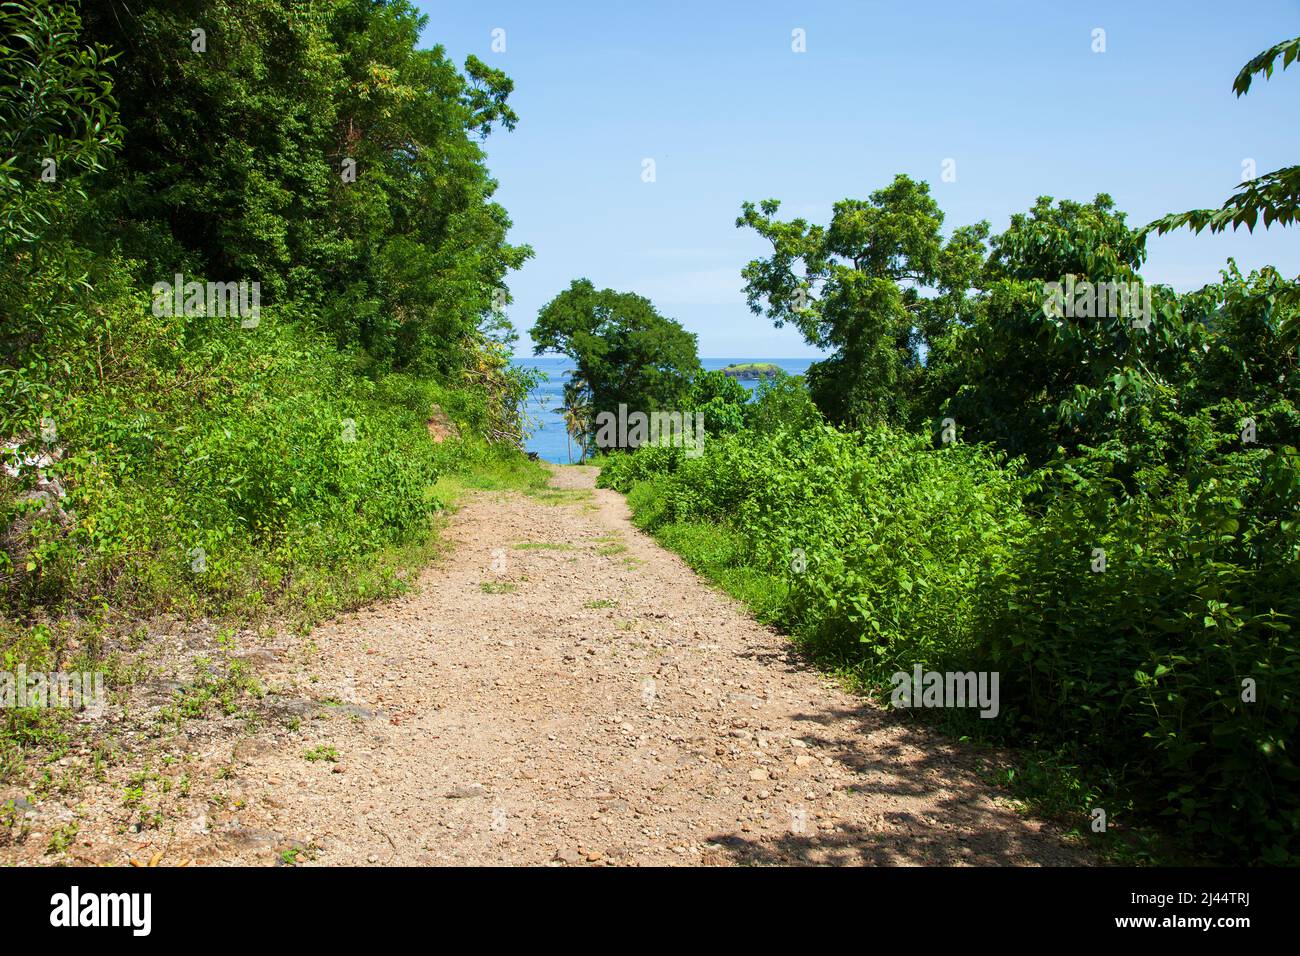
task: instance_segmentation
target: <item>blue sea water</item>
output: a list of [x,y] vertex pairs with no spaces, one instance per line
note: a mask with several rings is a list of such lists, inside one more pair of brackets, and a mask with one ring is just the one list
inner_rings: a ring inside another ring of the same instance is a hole
[[[562,404],[563,388],[569,373],[575,370],[575,365],[569,358],[562,356],[543,356],[539,357],[515,357],[514,364],[519,367],[541,370],[549,377],[529,394],[527,410],[532,431],[524,446],[528,451],[537,453],[543,460],[559,463],[567,463],[578,460],[580,450],[571,446],[560,414],[556,411]],[[774,364],[790,375],[802,375],[815,359],[743,358],[701,358],[701,365],[707,370],[718,370],[732,364],[756,362],[766,362]],[[740,382],[752,392],[757,386],[758,380]]]

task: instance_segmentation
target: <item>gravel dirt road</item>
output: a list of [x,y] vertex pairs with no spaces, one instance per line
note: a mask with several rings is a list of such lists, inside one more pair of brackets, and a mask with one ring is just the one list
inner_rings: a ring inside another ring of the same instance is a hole
[[[980,771],[982,758],[915,723],[851,696],[791,655],[788,642],[693,574],[682,561],[633,527],[622,495],[594,488],[595,468],[556,468],[550,493],[471,492],[443,531],[450,548],[410,595],[338,618],[304,638],[288,638],[248,653],[274,691],[265,705],[292,723],[271,721],[259,732],[191,740],[186,773],[199,783],[182,799],[174,786],[155,797],[169,823],[124,834],[113,796],[80,796],[81,831],[67,862],[371,864],[676,865],[797,864],[1073,865],[1087,860],[1050,825],[1025,817]],[[38,861],[12,846],[0,854]]]

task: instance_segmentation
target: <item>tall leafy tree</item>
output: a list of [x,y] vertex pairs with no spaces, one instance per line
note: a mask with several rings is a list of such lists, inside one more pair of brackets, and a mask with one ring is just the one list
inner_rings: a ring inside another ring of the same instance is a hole
[[675,321],[660,314],[649,300],[636,294],[596,288],[588,279],[578,279],[543,307],[531,332],[537,355],[553,351],[571,357],[590,394],[591,413],[614,412],[621,403],[633,411],[684,408],[690,399],[692,378],[699,372],[696,338]]
[[406,1],[333,0],[305,5],[287,0],[190,0],[185,2],[105,0],[86,11],[89,31],[119,51],[117,79],[127,131],[122,159],[107,179],[100,228],[158,279],[178,269],[222,280],[258,280],[268,303],[294,301],[315,312],[343,346],[360,346],[378,366],[455,373],[482,339],[479,324],[508,298],[504,277],[532,253],[505,241],[511,220],[496,202],[479,141],[499,125],[512,129],[518,118],[506,102],[512,86],[505,75],[470,57],[461,73],[440,48],[418,49],[419,34],[426,21]]
[[810,344],[833,354],[810,367],[807,379],[816,404],[831,421],[853,425],[871,422],[904,422],[910,420],[930,341],[942,337],[958,314],[970,270],[971,249],[982,251],[985,224],[958,230],[946,244],[941,235],[943,215],[925,183],[900,174],[888,187],[872,193],[867,201],[846,199],[835,205],[831,223],[824,227],[799,219],[778,221],[779,201],[746,202],[736,226],[752,228],[772,244],[772,256],[751,261],[742,272],[750,310],[770,318],[777,327],[792,323]]
[[[1152,290],[1151,307],[1159,315],[1113,314],[1108,295],[1103,293],[1106,314],[1049,309],[1044,285],[1074,277],[1080,296],[1089,284],[1112,282],[1141,290],[1139,269],[1146,256],[1142,233],[1129,227],[1109,196],[1102,194],[1089,203],[1040,197],[1029,212],[1014,215],[1006,231],[992,239],[990,255],[979,278],[978,306],[932,366],[939,394],[948,396],[934,415],[952,418],[964,439],[991,441],[1011,452],[1041,463],[1062,447],[1070,448],[1109,432],[1124,408],[1139,402],[1143,382],[1149,380],[1158,344],[1177,337],[1181,327],[1170,297],[1162,290]],[[1105,401],[1096,401],[1093,389],[1108,384]],[[1130,305],[1131,312],[1146,307],[1140,298]]]

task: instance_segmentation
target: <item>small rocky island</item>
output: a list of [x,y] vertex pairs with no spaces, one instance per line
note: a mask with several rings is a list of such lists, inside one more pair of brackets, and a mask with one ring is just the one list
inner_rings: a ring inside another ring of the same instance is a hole
[[729,377],[741,380],[756,380],[762,378],[776,378],[781,372],[780,368],[772,363],[734,363],[722,369],[723,373]]

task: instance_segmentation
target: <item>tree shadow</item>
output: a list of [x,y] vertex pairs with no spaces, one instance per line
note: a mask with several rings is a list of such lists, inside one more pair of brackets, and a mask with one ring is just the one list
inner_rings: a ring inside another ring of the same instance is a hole
[[[1010,794],[993,781],[991,770],[1012,763],[1003,751],[976,749],[952,739],[914,714],[879,706],[868,699],[847,707],[841,698],[822,707],[807,707],[792,715],[810,755],[829,757],[852,774],[847,798],[836,804],[834,828],[814,819],[816,805],[808,804],[804,819],[798,818],[799,794],[770,800],[773,825],[763,834],[716,833],[710,839],[732,863],[755,865],[936,865],[940,866],[1085,865],[1091,862],[1083,849],[1066,841],[1064,824],[1030,818],[1013,806]],[[793,646],[757,648],[745,654],[760,663],[790,672],[816,670]]]

